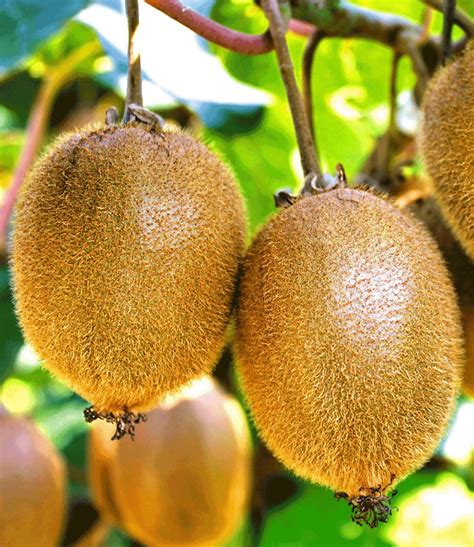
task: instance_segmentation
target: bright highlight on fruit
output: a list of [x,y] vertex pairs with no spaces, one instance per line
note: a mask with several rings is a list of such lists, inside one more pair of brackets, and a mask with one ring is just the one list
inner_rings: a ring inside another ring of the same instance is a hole
[[440,253],[425,228],[410,215],[399,210],[385,200],[363,190],[338,188],[300,199],[273,218],[257,236],[246,257],[238,313],[236,348],[239,373],[257,428],[273,453],[298,475],[327,486],[351,502],[355,522],[367,521],[373,527],[389,518],[390,487],[428,460],[439,442],[452,412],[463,359],[462,331],[455,293]]
[[125,416],[118,437],[130,430],[134,413],[151,408],[159,399],[212,369],[224,345],[237,272],[244,246],[245,222],[242,200],[232,175],[219,159],[204,146],[185,133],[162,130],[156,125],[135,122],[127,125],[84,130],[65,136],[52,146],[31,172],[21,194],[16,211],[12,264],[18,315],[26,337],[43,360],[46,367],[94,406],[90,419],[115,413]]
[[135,441],[127,437],[120,443],[110,443],[113,427],[100,421],[92,426],[89,448],[90,480],[95,502],[106,521],[120,525],[134,537],[147,545],[176,545],[193,547],[220,545],[235,532],[245,513],[250,490],[251,460],[250,436],[244,413],[236,400],[225,393],[212,378],[206,377],[192,383],[190,387],[169,398],[155,410],[150,412]]

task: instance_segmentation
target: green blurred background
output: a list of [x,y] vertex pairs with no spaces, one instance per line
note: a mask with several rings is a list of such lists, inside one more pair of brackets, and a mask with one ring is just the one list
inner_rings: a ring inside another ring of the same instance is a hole
[[[250,58],[211,45],[148,6],[141,5],[145,105],[202,138],[220,154],[234,170],[246,199],[251,233],[274,211],[272,193],[283,188],[296,189],[302,176],[288,108],[273,53]],[[0,5],[0,199],[6,194],[28,134],[27,125],[32,112],[42,110],[47,121],[42,141],[43,147],[62,132],[102,121],[107,107],[114,106],[122,110],[126,79],[126,24],[121,0],[17,0],[3,1]],[[424,468],[400,484],[395,504],[398,508],[389,524],[372,531],[350,523],[349,508],[342,502],[337,503],[330,491],[299,480],[278,466],[255,439],[255,486],[247,518],[230,545],[291,546],[429,546],[465,547],[474,546],[474,401],[461,396],[452,424],[436,455]],[[389,113],[389,80],[392,52],[386,47],[366,40],[324,40],[318,49],[313,80],[318,143],[324,169],[332,172],[337,161],[343,163],[350,178],[356,175],[387,126]],[[31,348],[24,344],[14,314],[5,255],[0,269],[0,400],[12,414],[31,414],[65,457],[69,468],[70,516],[63,544],[74,544],[96,518],[87,483],[86,445],[88,429],[81,414],[87,403],[52,378],[39,364]],[[231,27],[255,34],[267,28],[260,9],[248,0],[186,0],[192,7]],[[419,1],[361,0],[352,3],[400,14],[420,24],[426,8]],[[397,82],[399,98],[406,105],[415,81],[409,61],[402,59]],[[230,354],[226,351],[215,373],[240,398],[232,370]],[[299,78],[305,39],[290,32],[289,43]],[[106,545],[121,546],[134,544],[123,532],[112,530]],[[400,123],[410,127],[415,114],[405,108]],[[440,33],[442,18],[435,13],[429,31]],[[474,1],[465,0],[458,3],[474,17]]]

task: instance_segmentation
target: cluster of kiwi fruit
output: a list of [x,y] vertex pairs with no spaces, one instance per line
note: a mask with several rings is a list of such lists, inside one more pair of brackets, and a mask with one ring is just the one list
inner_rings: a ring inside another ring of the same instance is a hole
[[[145,412],[212,369],[225,343],[240,270],[242,274],[236,300],[235,352],[238,374],[257,429],[273,454],[298,475],[329,487],[351,504],[354,522],[375,526],[390,516],[391,487],[428,460],[443,435],[453,409],[464,359],[464,339],[457,297],[446,265],[428,229],[408,211],[399,209],[389,200],[361,188],[349,188],[340,170],[336,184],[279,201],[285,205],[259,232],[244,257],[246,215],[233,175],[213,153],[187,134],[134,119],[126,124],[86,129],[58,140],[31,171],[17,203],[12,262],[18,315],[26,336],[51,371],[94,405],[87,416],[117,423],[116,438],[131,432]],[[452,113],[472,106],[472,101],[443,110],[448,89],[473,63],[473,47],[467,47],[464,57],[441,71],[427,95],[425,120],[420,143],[429,170],[433,171],[439,202],[467,253],[474,254],[473,188],[469,165],[457,156],[461,140],[472,142],[472,112],[470,133],[455,122],[456,136],[450,134]],[[146,541],[161,534],[156,518],[146,523],[122,504],[130,530]],[[104,450],[103,470],[109,458],[117,458],[122,469],[129,469],[129,444]],[[149,447],[161,436],[162,421],[151,414],[149,423],[141,425]],[[129,491],[126,473],[115,480],[114,501]],[[463,85],[472,99],[472,78],[466,76]],[[428,139],[441,147],[431,154]],[[445,137],[432,137],[436,124]],[[110,518],[119,518],[109,505]]]

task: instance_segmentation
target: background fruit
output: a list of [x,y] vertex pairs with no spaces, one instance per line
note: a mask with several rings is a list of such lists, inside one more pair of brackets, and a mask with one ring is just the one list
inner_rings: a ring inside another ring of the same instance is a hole
[[464,52],[444,68],[440,68],[431,82],[424,98],[423,111],[423,118],[418,139],[421,155],[427,170],[433,180],[435,193],[442,212],[456,236],[469,256],[474,260],[474,74],[474,41],[470,41]]
[[191,137],[179,132],[161,132],[149,126],[138,124],[124,127],[86,130],[64,137],[36,164],[25,185],[17,207],[12,265],[18,312],[24,333],[51,371],[102,411],[137,410],[150,408],[159,398],[212,368],[223,347],[237,270],[244,243],[245,223],[242,202],[232,176],[216,156]]
[[103,520],[110,523],[119,524],[121,519],[119,509],[116,504],[112,486],[111,471],[111,464],[113,463],[118,443],[111,441],[111,425],[102,421],[97,421],[91,429],[89,433],[90,437],[88,450],[89,474],[89,482],[93,490],[94,503],[99,511]]
[[454,237],[442,216],[436,201],[431,195],[431,186],[426,182],[413,180],[402,184],[398,194],[395,198],[396,204],[401,207],[406,207],[422,221],[430,231],[435,239],[444,257],[454,283],[461,311],[466,343],[466,364],[463,372],[462,389],[466,394],[474,396],[474,265]]
[[453,288],[439,252],[425,229],[411,217],[393,207],[389,202],[361,190],[339,189],[301,200],[272,219],[257,236],[246,258],[239,305],[236,349],[240,376],[257,426],[271,450],[297,474],[353,496],[362,488],[389,484],[392,472],[398,480],[421,465],[430,455],[439,441],[452,411],[463,353],[460,319]]
[[236,400],[225,394],[213,379],[206,377],[194,382],[174,397],[170,397],[155,410],[149,413],[147,422],[140,426],[135,442],[127,437],[118,443],[112,443],[113,427],[108,424],[94,424],[89,447],[90,463],[94,469],[97,459],[102,460],[102,448],[108,443],[115,444],[102,474],[93,473],[91,485],[99,509],[104,507],[104,485],[100,482],[110,477],[110,498],[106,504],[106,515],[110,514],[110,505],[115,504],[115,516],[129,533],[148,545],[215,546],[232,535],[246,510],[250,488],[251,452],[249,432],[244,414]]
[[16,418],[9,415],[0,404],[0,444],[1,448],[0,467],[0,545],[7,547],[24,547],[28,546],[43,547],[54,547],[58,544],[64,521],[66,478],[65,467],[61,457],[47,438],[40,432],[32,421],[26,418]]

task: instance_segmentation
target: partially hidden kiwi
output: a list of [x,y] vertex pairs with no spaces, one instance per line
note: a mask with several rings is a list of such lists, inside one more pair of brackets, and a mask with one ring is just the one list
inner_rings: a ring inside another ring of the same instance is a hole
[[471,40],[462,53],[445,67],[441,67],[431,81],[424,98],[422,111],[423,115],[418,138],[419,149],[425,166],[433,181],[435,194],[443,215],[468,255],[474,260],[474,40]]
[[355,522],[367,521],[372,527],[389,517],[387,488],[426,462],[441,439],[453,408],[463,359],[462,329],[454,289],[438,249],[423,225],[385,200],[361,189],[338,188],[299,200],[275,216],[258,234],[246,256],[238,309],[235,347],[240,378],[259,433],[276,456],[298,475],[327,486],[350,500]]
[[[131,535],[147,545],[174,545],[194,547],[219,545],[233,534],[245,515],[250,491],[251,455],[250,436],[245,416],[237,401],[225,393],[211,377],[204,377],[162,402],[158,408],[150,412],[135,441],[129,438],[115,445],[104,459],[104,446],[109,446],[113,429],[110,424],[99,422],[93,425],[89,448],[90,464],[93,468],[97,458],[104,473],[91,473],[91,486],[94,498],[101,512],[105,509],[106,518],[111,517]],[[104,489],[105,476],[108,483]],[[104,490],[110,493],[104,497]]]
[[11,547],[33,546],[38,547],[53,547],[58,546],[64,523],[66,488],[66,472],[63,460],[52,444],[38,429],[32,420],[25,418],[12,417],[0,404],[0,545]]
[[424,223],[430,231],[438,245],[444,257],[454,283],[462,315],[462,320],[466,342],[466,359],[461,386],[464,393],[474,397],[474,264],[465,253],[444,220],[437,203],[431,193],[431,184],[416,180],[409,180],[403,184],[394,199],[398,207],[408,207],[411,212]]
[[17,310],[24,333],[49,370],[95,406],[92,420],[100,413],[138,412],[152,407],[166,394],[211,370],[224,345],[236,277],[245,241],[245,218],[242,200],[232,175],[219,159],[201,143],[182,132],[162,130],[158,126],[135,122],[127,125],[84,130],[61,137],[33,168],[22,190],[16,209],[13,242],[12,266]]

